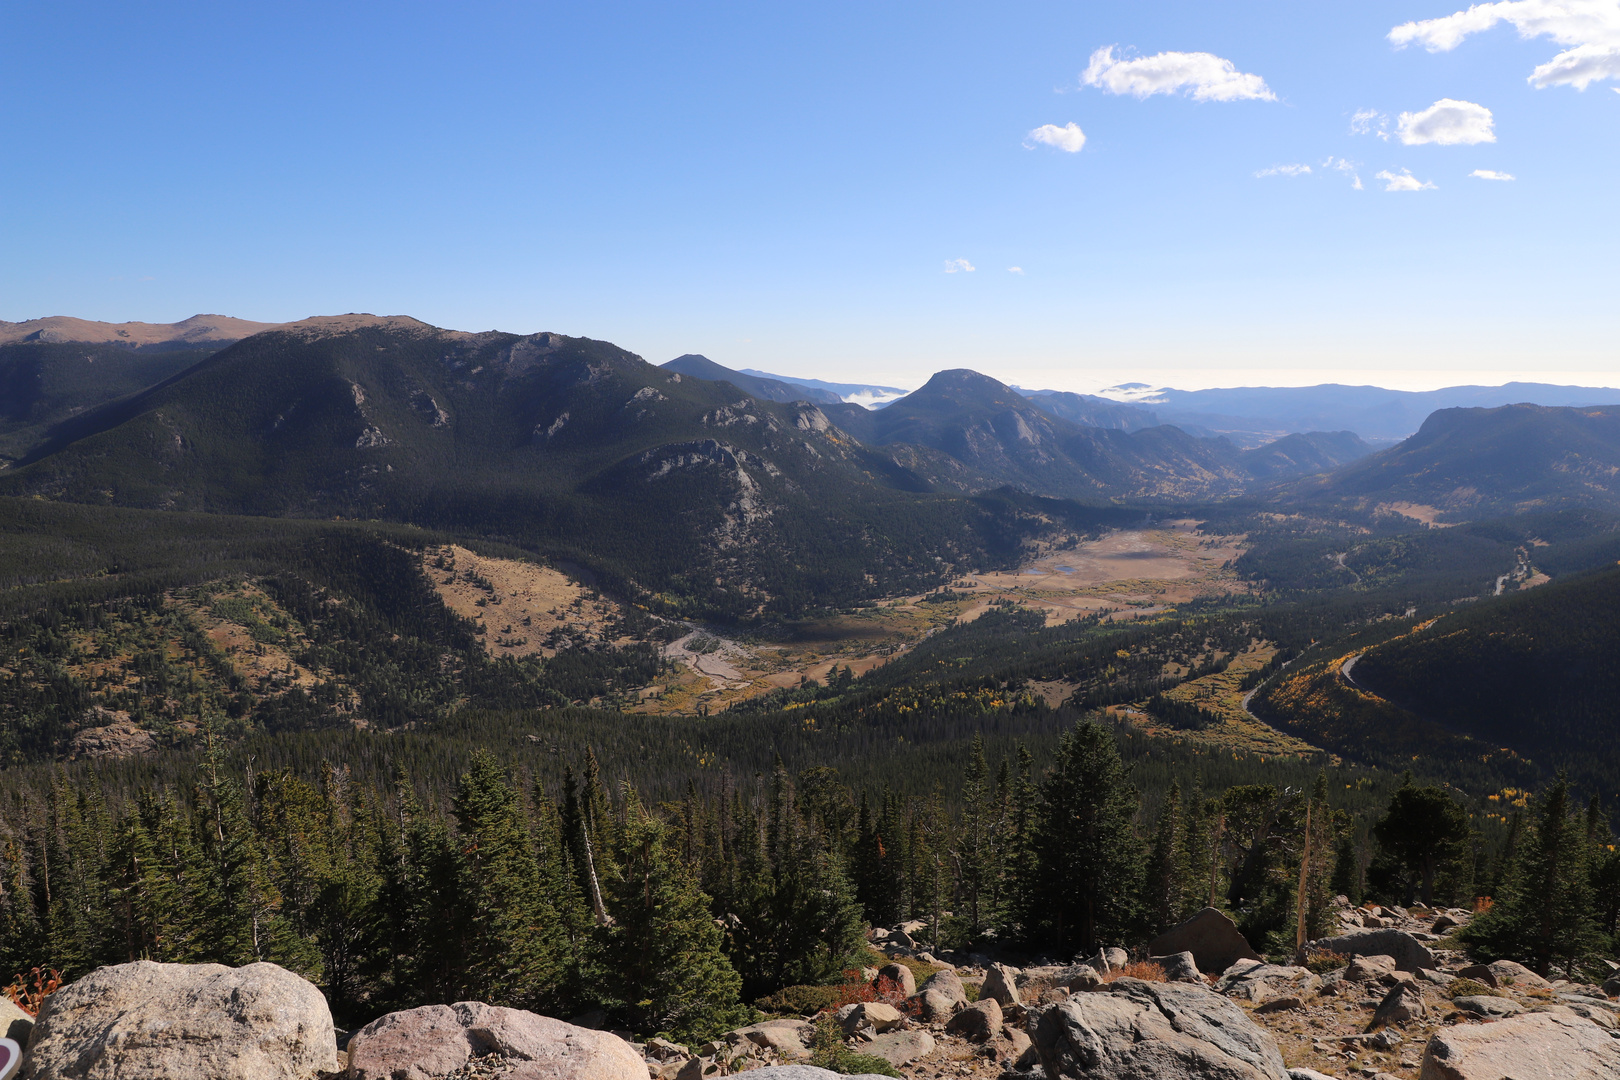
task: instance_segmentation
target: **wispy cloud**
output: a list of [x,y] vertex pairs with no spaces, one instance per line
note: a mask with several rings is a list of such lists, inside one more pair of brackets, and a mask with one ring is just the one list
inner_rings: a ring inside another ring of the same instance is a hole
[[944,272],[948,274],[952,274],[960,272],[975,272],[976,268],[966,258],[958,258],[944,261]]
[[1512,181],[1517,178],[1511,174],[1495,170],[1485,169],[1477,169],[1472,171],[1469,175],[1476,178],[1493,181]]
[[1398,129],[1401,142],[1407,145],[1437,144],[1442,145],[1470,145],[1496,141],[1491,110],[1472,102],[1446,98],[1419,112],[1402,112],[1398,118]]
[[1030,148],[1036,143],[1048,145],[1069,153],[1078,153],[1086,143],[1086,136],[1076,123],[1071,122],[1063,126],[1046,124],[1036,128],[1029,132],[1024,145]]
[[1364,190],[1362,182],[1357,171],[1359,165],[1342,158],[1330,157],[1323,162],[1323,168],[1333,170],[1350,176],[1353,190]]
[[1295,177],[1312,174],[1312,167],[1306,164],[1288,164],[1284,165],[1275,165],[1255,172],[1254,177],[1259,178],[1278,176]]
[[1412,192],[1435,189],[1437,185],[1428,181],[1420,181],[1411,174],[1409,170],[1403,168],[1398,174],[1387,170],[1376,173],[1375,178],[1386,182],[1385,192]]
[[1388,127],[1389,119],[1387,115],[1373,109],[1356,110],[1351,119],[1350,128],[1351,134],[1371,134],[1387,142],[1389,136]]
[[1451,51],[1470,35],[1487,31],[1503,21],[1513,25],[1523,39],[1546,37],[1567,48],[1549,61],[1536,67],[1526,81],[1538,88],[1567,84],[1583,91],[1594,81],[1620,78],[1620,4],[1612,0],[1505,0],[1475,5],[1448,16],[1402,24],[1389,31],[1388,38],[1397,48],[1418,43],[1431,52]]
[[1128,94],[1144,99],[1152,95],[1184,92],[1195,101],[1278,100],[1259,75],[1240,72],[1232,62],[1209,53],[1163,52],[1152,56],[1127,59],[1116,57],[1113,45],[1095,50],[1081,78],[1082,83],[1118,95]]
[[1012,266],[1007,268],[1007,272],[1017,275],[1022,276],[1026,273],[1020,266]]

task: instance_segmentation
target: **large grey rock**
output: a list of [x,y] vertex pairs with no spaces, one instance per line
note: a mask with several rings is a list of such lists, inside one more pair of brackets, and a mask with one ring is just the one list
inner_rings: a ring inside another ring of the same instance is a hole
[[917,993],[915,976],[911,968],[906,965],[898,963],[891,963],[878,969],[877,977],[879,981],[886,980],[893,984],[904,997],[911,997]]
[[1004,1022],[1004,1016],[999,1003],[993,998],[981,998],[979,1001],[957,1013],[946,1026],[946,1033],[964,1037],[977,1042],[984,1042],[994,1037],[1000,1030]]
[[1394,957],[1385,955],[1359,956],[1352,960],[1346,969],[1344,977],[1347,981],[1356,982],[1375,981],[1398,970]]
[[808,1021],[783,1018],[766,1021],[738,1029],[734,1033],[742,1036],[757,1046],[775,1050],[784,1057],[801,1058],[810,1056],[815,1032],[814,1025]]
[[20,1046],[26,1047],[35,1018],[16,1005],[10,998],[0,995],[0,1037],[12,1038]]
[[1466,995],[1453,999],[1452,1003],[1457,1009],[1484,1017],[1503,1017],[1524,1013],[1524,1007],[1509,998],[1483,995]]
[[1022,1005],[1022,1001],[1017,984],[1018,969],[998,963],[994,963],[988,966],[985,978],[980,991],[980,998],[992,998],[1003,1006]]
[[1440,1029],[1428,1042],[1422,1060],[1420,1080],[1620,1080],[1620,1042],[1586,1019],[1549,1012],[1510,1017],[1489,1024],[1463,1024]]
[[1155,957],[1185,951],[1191,953],[1199,970],[1213,972],[1224,971],[1239,960],[1246,959],[1258,961],[1260,957],[1226,914],[1212,907],[1206,907],[1188,919],[1155,938],[1148,944],[1148,952]]
[[1035,1026],[1034,1044],[1049,1080],[1287,1080],[1283,1060],[1274,1039],[1247,1017],[1240,1006],[1200,986],[1122,978],[1092,993],[1078,994],[1063,1003],[1043,1010]]
[[438,1080],[465,1066],[475,1056],[498,1054],[512,1064],[502,1080],[648,1080],[648,1067],[626,1041],[610,1033],[579,1027],[530,1012],[463,1001],[452,1006],[431,1005],[389,1014],[356,1031],[349,1043],[349,1079],[354,1080]]
[[904,1016],[894,1007],[882,1002],[863,1002],[846,1005],[840,1008],[834,1016],[846,1036],[860,1032],[881,1033],[900,1026],[904,1023]]
[[1129,955],[1125,950],[1117,947],[1104,947],[1087,962],[1098,971],[1105,974],[1111,971],[1125,967],[1129,962]]
[[1311,942],[1313,949],[1332,952],[1351,957],[1385,955],[1394,957],[1398,970],[1415,972],[1424,969],[1432,969],[1438,966],[1433,956],[1425,946],[1410,934],[1403,931],[1386,929],[1357,932]]
[[1260,1004],[1277,997],[1307,998],[1317,991],[1322,979],[1305,968],[1241,961],[1225,972],[1215,985],[1216,993]]
[[1491,976],[1490,986],[1511,986],[1519,990],[1532,989],[1547,989],[1551,987],[1550,982],[1522,964],[1508,960],[1498,960],[1484,966]]
[[1396,984],[1385,996],[1375,1009],[1373,1020],[1374,1025],[1401,1024],[1427,1016],[1427,1007],[1418,983],[1409,981]]
[[[772,1066],[748,1071],[747,1075],[752,1080],[889,1080],[879,1074],[853,1074],[843,1075],[827,1069],[808,1065],[796,1064],[783,1066]],[[505,1080],[504,1074],[501,1080]]]
[[[334,1028],[326,1000],[314,985],[280,966],[260,962],[235,969],[218,964],[190,965],[141,961],[98,969],[47,997],[35,1024],[20,1076],[36,1080],[306,1080],[338,1068]],[[646,1067],[636,1058],[641,1080],[645,1080]]]
[[960,979],[953,969],[944,969],[936,972],[924,982],[917,996],[911,1000],[916,1003],[919,1018],[929,1023],[944,1023],[967,1005],[967,997]]
[[898,1067],[931,1053],[935,1048],[936,1042],[926,1030],[916,1029],[903,1031],[892,1031],[877,1035],[870,1040],[859,1045],[857,1049],[859,1053],[875,1055]]
[[1158,966],[1164,974],[1166,979],[1173,982],[1182,982],[1203,983],[1203,978],[1191,953],[1184,951],[1167,956],[1150,956],[1147,962]]
[[1070,969],[1071,973],[1063,985],[1069,990],[1078,992],[1089,991],[1104,984],[1100,974],[1088,964],[1080,964]]
[[927,1023],[945,1023],[960,1009],[966,1006],[965,998],[955,999],[940,990],[926,989],[908,1001],[915,1006],[918,1018]]

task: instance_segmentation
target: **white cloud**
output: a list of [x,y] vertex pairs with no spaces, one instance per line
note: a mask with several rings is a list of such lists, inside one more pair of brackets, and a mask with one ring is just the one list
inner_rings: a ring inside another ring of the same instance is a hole
[[1490,3],[1476,4],[1449,16],[1405,23],[1389,31],[1388,38],[1398,49],[1417,42],[1431,52],[1450,51],[1472,34],[1483,32],[1504,21],[1512,25],[1525,40],[1545,36],[1567,49],[1533,70],[1527,81],[1538,88],[1567,84],[1583,91],[1594,81],[1620,78],[1620,0],[1502,0]]
[[1045,124],[1029,132],[1025,145],[1033,148],[1030,142],[1045,144],[1070,153],[1078,153],[1086,143],[1086,136],[1076,123],[1071,122],[1064,126]]
[[1331,156],[1323,162],[1323,169],[1329,169],[1349,175],[1352,181],[1352,189],[1357,190],[1364,190],[1362,182],[1357,171],[1358,163],[1353,163],[1345,159]]
[[959,258],[944,261],[944,272],[948,274],[952,274],[960,272],[973,272],[977,269],[966,258]]
[[1081,78],[1082,83],[1116,95],[1130,94],[1139,98],[1185,91],[1196,101],[1278,100],[1259,75],[1239,72],[1232,62],[1208,53],[1163,52],[1152,56],[1130,59],[1115,58],[1113,45],[1095,50]]
[[1290,164],[1286,165],[1277,165],[1260,170],[1254,173],[1255,178],[1274,176],[1297,177],[1303,175],[1308,175],[1312,173],[1312,168],[1305,164]]
[[1434,183],[1427,181],[1420,181],[1411,174],[1409,170],[1403,168],[1398,174],[1387,170],[1376,173],[1374,178],[1386,181],[1385,192],[1398,192],[1430,190],[1437,188]]
[[1025,271],[1019,266],[1008,267],[1007,272],[1021,276],[1025,275]]
[[1352,134],[1372,134],[1381,139],[1387,141],[1389,137],[1388,126],[1389,119],[1387,115],[1371,108],[1355,112],[1351,119],[1350,130]]
[[1512,181],[1516,179],[1512,174],[1488,169],[1477,169],[1468,174],[1472,177],[1493,181]]
[[1496,141],[1491,111],[1483,105],[1445,97],[1427,109],[1417,112],[1402,112],[1397,119],[1400,141],[1407,145],[1437,144],[1442,145],[1469,145]]

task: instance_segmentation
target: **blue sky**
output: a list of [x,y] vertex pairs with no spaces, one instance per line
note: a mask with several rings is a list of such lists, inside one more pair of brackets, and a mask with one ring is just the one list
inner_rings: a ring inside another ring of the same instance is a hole
[[1515,0],[1450,20],[1457,0],[1150,3],[423,3],[131,4],[0,1],[0,319],[49,315],[168,321],[207,311],[272,321],[348,311],[404,313],[458,329],[552,330],[612,340],[658,363],[690,350],[735,367],[912,386],[940,367],[969,366],[1021,385],[1087,390],[1134,379],[1186,387],[1350,381],[1416,388],[1520,378],[1620,385],[1620,0]]

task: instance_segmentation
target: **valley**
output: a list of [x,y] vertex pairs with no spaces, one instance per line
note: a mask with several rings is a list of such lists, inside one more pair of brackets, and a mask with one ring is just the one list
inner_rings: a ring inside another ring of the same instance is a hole
[[[1412,438],[1378,451],[1352,431],[1183,430],[1134,405],[1016,390],[970,370],[947,371],[877,411],[689,354],[661,368],[592,338],[447,331],[408,319],[353,315],[285,325],[216,343],[231,323],[203,323],[171,349],[154,329],[135,342],[0,341],[10,385],[36,388],[0,425],[0,874],[0,963],[106,968],[130,948],[174,962],[268,959],[315,982],[335,1012],[357,1023],[423,1000],[497,999],[568,1015],[595,1009],[632,1032],[734,1037],[747,1016],[830,1016],[878,941],[928,926],[930,948],[888,954],[985,979],[996,962],[1041,971],[1109,940],[1134,944],[1213,905],[1258,952],[1286,962],[1298,936],[1389,919],[1335,896],[1410,913],[1420,886],[1453,904],[1495,894],[1523,907],[1525,813],[1553,798],[1583,798],[1595,845],[1620,807],[1620,759],[1610,735],[1620,532],[1620,440],[1610,409],[1515,406],[1433,413]],[[607,993],[609,965],[627,971],[679,928],[729,989],[677,1022],[651,1017],[649,1002],[694,999],[661,960],[630,1001]],[[1387,826],[1414,791],[1466,826],[1428,884]],[[1290,1018],[1246,1008],[1296,1065],[1344,1056]],[[1593,847],[1591,890],[1620,912],[1620,863]],[[655,932],[638,919],[655,881],[687,921]],[[1312,1015],[1342,1029],[1373,1005],[1312,999]],[[831,1034],[819,1060],[837,1061],[890,1043]],[[895,1041],[959,1046],[945,1018]],[[937,1058],[904,1050],[905,1075],[938,1080]],[[504,910],[523,935],[449,915]],[[1002,1080],[1039,1080],[1008,1057],[982,1069]],[[1085,814],[1109,839],[1097,846],[1064,831]],[[1358,1061],[1414,1069],[1352,1043]],[[246,911],[262,945],[234,945]],[[163,864],[148,885],[124,869]],[[1070,904],[1091,894],[1093,928]]]

